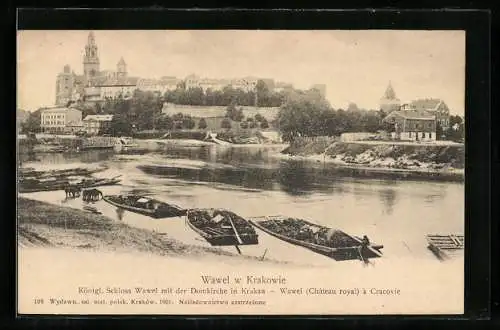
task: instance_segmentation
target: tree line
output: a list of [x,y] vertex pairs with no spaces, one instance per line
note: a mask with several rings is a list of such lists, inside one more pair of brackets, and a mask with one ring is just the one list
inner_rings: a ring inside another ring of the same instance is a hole
[[258,80],[255,89],[246,91],[242,89],[226,86],[221,90],[216,90],[209,88],[205,90],[200,87],[194,87],[186,88],[185,83],[180,83],[175,90],[165,92],[163,97],[166,102],[183,105],[208,106],[229,106],[232,102],[242,106],[273,107],[278,107],[282,104],[285,97],[285,92],[275,92],[270,90],[264,81]]

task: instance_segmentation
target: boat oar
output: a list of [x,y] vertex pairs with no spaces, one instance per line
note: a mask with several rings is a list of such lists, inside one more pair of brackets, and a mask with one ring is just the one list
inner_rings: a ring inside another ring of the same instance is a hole
[[[238,233],[231,218],[231,216],[228,216],[230,223],[237,239],[239,244],[243,244],[243,242]],[[239,248],[238,249],[239,251]]]

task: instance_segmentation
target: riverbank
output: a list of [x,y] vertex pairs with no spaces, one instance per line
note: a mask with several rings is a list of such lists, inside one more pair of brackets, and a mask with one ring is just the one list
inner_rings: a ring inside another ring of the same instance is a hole
[[369,142],[335,142],[330,144],[322,140],[305,143],[299,142],[293,143],[282,151],[280,157],[286,159],[295,159],[313,162],[330,164],[336,166],[340,169],[350,173],[371,176],[383,175],[384,176],[392,174],[400,177],[420,179],[435,179],[440,180],[463,181],[465,174],[465,147],[460,144],[430,144]]
[[101,215],[67,207],[62,207],[22,197],[18,197],[18,245],[22,247],[38,247],[61,248],[107,252],[145,252],[156,255],[165,256],[200,257],[222,258],[226,260],[234,258],[241,260],[265,262],[278,262],[267,259],[261,260],[255,257],[239,255],[215,248],[196,246],[182,243],[170,237],[166,234],[139,228],[135,228],[123,223],[111,219]]

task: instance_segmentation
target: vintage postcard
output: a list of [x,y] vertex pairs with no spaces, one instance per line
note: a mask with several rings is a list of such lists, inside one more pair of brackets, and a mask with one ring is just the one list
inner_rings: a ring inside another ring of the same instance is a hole
[[17,309],[19,314],[287,315],[462,314],[464,310],[464,165],[465,31],[452,30],[317,30],[18,30],[17,39],[18,198],[17,203]]

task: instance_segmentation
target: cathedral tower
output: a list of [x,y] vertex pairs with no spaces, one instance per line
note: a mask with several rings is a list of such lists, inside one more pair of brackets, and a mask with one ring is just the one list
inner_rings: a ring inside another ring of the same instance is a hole
[[85,47],[85,52],[83,60],[84,77],[85,81],[85,85],[92,85],[94,78],[98,76],[99,72],[99,64],[98,49],[95,41],[94,32],[89,32],[87,44]]
[[73,91],[74,81],[74,76],[69,65],[65,65],[62,72],[58,74],[56,82],[56,99],[55,104],[59,106],[65,106],[71,99]]

